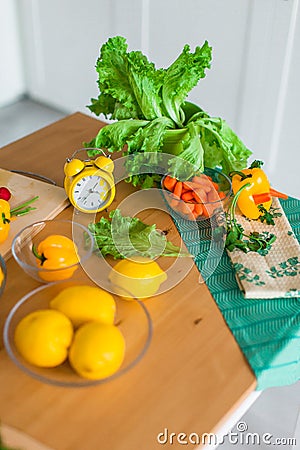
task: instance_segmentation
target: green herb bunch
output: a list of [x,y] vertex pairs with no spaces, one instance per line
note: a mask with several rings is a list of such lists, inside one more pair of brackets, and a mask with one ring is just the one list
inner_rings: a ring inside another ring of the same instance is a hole
[[241,224],[237,221],[235,213],[237,203],[240,193],[250,185],[248,182],[239,189],[233,198],[227,214],[226,213],[227,230],[225,244],[225,248],[230,252],[237,248],[247,254],[250,251],[256,252],[264,257],[269,252],[277,237],[272,233],[265,231],[261,233],[254,231],[248,234],[244,234],[244,229]]

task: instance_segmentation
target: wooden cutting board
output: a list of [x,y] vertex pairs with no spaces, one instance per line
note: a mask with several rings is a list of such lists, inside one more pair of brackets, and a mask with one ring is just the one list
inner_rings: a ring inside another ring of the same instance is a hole
[[12,196],[9,201],[11,209],[27,201],[36,196],[40,197],[30,206],[37,208],[24,216],[20,216],[10,222],[11,224],[8,238],[4,243],[0,244],[0,253],[6,261],[11,255],[11,246],[14,236],[22,229],[32,223],[43,220],[52,219],[67,206],[69,205],[69,201],[63,188],[32,178],[2,169],[0,169],[0,186],[6,186],[10,191]]

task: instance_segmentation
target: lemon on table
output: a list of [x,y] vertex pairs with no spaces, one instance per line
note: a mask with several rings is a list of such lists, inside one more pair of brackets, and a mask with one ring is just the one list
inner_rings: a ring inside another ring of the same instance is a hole
[[75,332],[73,341],[69,351],[69,361],[74,370],[82,377],[94,380],[98,379],[102,379],[112,375],[119,369],[123,361],[125,353],[125,340],[120,330],[114,325],[103,324],[99,322],[90,322],[83,325]]
[[128,293],[139,299],[147,298],[156,294],[162,282],[164,282],[167,278],[166,274],[155,261],[149,258],[141,257],[136,257],[133,259],[124,259],[119,261],[112,269],[109,275],[110,280],[114,286],[116,293],[122,297],[128,300],[132,299]]
[[68,349],[71,343],[73,336],[73,327],[71,321],[61,312],[49,309],[44,309],[32,312],[22,318],[16,327],[14,338],[15,344],[19,352],[26,361],[34,365],[41,367],[54,367],[64,362],[68,354]]
[[99,287],[86,285],[75,285],[64,289],[55,297],[50,302],[50,307],[63,313],[69,318],[75,327],[78,327],[86,322],[93,321],[99,321],[108,324],[113,324],[115,316],[116,308],[115,300],[112,295]]

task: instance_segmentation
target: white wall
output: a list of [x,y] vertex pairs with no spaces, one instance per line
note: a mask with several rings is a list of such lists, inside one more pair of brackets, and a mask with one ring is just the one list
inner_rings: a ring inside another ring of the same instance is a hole
[[[34,97],[70,111],[79,110],[89,112],[85,107],[91,97],[99,94],[96,83],[97,75],[94,69],[101,45],[110,37],[117,34],[126,36],[130,49],[141,49],[159,67],[166,67],[177,57],[185,44],[189,43],[192,49],[197,45],[201,45],[206,38],[213,47],[213,65],[207,76],[192,93],[191,99],[207,108],[213,114],[225,116],[231,124],[235,124],[239,99],[239,89],[237,89],[244,60],[243,52],[247,27],[249,0],[225,0],[162,0],[130,0],[126,2],[122,0],[73,0],[42,2],[35,0],[19,0],[21,12],[27,64],[26,67],[29,93]],[[224,25],[224,16],[229,26]]]
[[274,187],[296,197],[300,197],[300,179],[298,172],[300,165],[300,155],[298,139],[300,89],[299,85],[300,73],[300,13],[299,0],[252,0],[249,21],[249,38],[247,48],[248,55],[245,70],[245,76],[240,105],[240,119],[237,127],[240,134],[257,156],[266,161],[265,168]]
[[[26,69],[27,89],[32,97],[68,112],[80,111],[90,113],[86,106],[90,102],[90,98],[98,95],[97,74],[94,68],[101,44],[114,34],[125,34],[131,44],[140,47],[140,23],[142,3],[140,0],[131,0],[127,2],[108,0],[63,0],[51,0],[51,2],[41,2],[37,0],[18,0],[19,8],[22,19],[22,32],[26,62]],[[116,25],[124,23],[124,27]]]
[[23,68],[23,64],[20,46],[18,23],[18,19],[15,0],[0,0],[0,107],[6,105],[15,101],[25,93],[25,86]]
[[109,36],[120,34],[127,38],[129,49],[141,49],[159,67],[166,67],[176,58],[186,42],[193,48],[207,39],[213,48],[213,64],[206,76],[190,94],[190,100],[199,104],[212,115],[224,117],[253,153],[255,157],[265,160],[265,167],[274,186],[295,196],[300,196],[300,178],[297,173],[300,162],[297,133],[299,96],[298,80],[300,75],[300,19],[299,0],[126,0],[53,0],[49,1],[29,0],[17,0],[21,27],[25,68],[26,89],[33,98],[71,113],[77,110],[90,114],[86,107],[92,97],[98,96],[97,75],[94,67],[101,46]]

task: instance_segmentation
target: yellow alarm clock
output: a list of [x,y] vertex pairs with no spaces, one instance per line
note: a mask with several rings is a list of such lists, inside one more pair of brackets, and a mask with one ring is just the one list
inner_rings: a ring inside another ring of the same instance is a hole
[[80,149],[73,153],[72,158],[68,158],[64,166],[64,171],[65,175],[64,186],[66,192],[73,206],[80,211],[87,213],[95,213],[103,210],[111,204],[115,196],[115,186],[113,174],[114,166],[113,162],[102,150],[96,149],[102,151],[103,155],[97,157],[93,160],[89,159],[83,160],[74,157],[79,151],[85,151],[91,149]]

